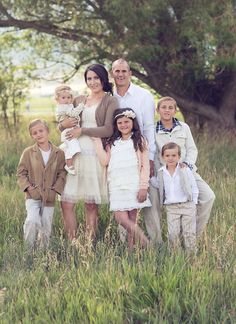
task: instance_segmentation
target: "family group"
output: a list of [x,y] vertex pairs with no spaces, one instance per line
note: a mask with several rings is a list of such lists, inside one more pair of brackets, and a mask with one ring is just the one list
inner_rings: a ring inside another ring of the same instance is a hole
[[[162,243],[161,220],[161,209],[165,206],[167,217],[169,247],[178,248],[183,242],[186,251],[196,251],[196,240],[202,233],[209,219],[215,196],[212,190],[197,172],[196,162],[198,152],[189,126],[176,118],[177,104],[172,97],[164,97],[159,100],[156,109],[161,119],[155,124],[155,103],[152,94],[147,90],[131,82],[131,70],[126,60],[118,59],[112,63],[111,76],[116,84],[114,90],[107,71],[102,64],[89,65],[83,75],[89,91],[89,95],[81,95],[74,97],[72,89],[66,85],[58,86],[55,91],[56,107],[56,116],[61,136],[61,144],[59,149],[49,141],[49,131],[46,121],[39,119],[31,121],[29,125],[29,132],[35,144],[25,149],[18,165],[17,175],[20,188],[25,193],[27,216],[24,225],[24,239],[31,248],[36,245],[48,247],[51,231],[55,200],[57,195],[59,196],[64,222],[64,229],[69,240],[73,240],[77,234],[77,222],[75,212],[76,202],[83,200],[85,208],[86,234],[91,240],[95,239],[98,226],[99,205],[108,203],[110,210],[119,226],[120,239],[127,241],[128,248],[131,252],[136,244],[144,248],[151,243]],[[141,208],[147,234],[139,226],[137,216]]]

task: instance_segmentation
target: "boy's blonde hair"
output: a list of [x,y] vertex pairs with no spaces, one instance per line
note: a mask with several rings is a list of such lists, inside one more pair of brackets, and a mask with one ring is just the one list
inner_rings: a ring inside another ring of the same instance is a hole
[[65,85],[61,85],[57,87],[56,86],[55,93],[55,99],[59,99],[58,98],[60,94],[60,93],[64,92],[68,92],[73,98],[73,92],[70,86],[63,84]]
[[178,149],[178,155],[181,156],[181,149],[179,145],[173,142],[170,142],[168,143],[163,146],[161,151],[162,157],[164,156],[164,152],[169,149]]
[[31,131],[32,127],[36,126],[38,124],[42,124],[47,130],[49,133],[49,128],[47,122],[45,120],[41,119],[35,119],[31,121],[30,122],[28,128],[30,135],[31,133]]
[[171,98],[173,97],[165,96],[167,97],[162,97],[162,98],[158,100],[157,109],[159,109],[162,102],[163,103],[165,101],[173,101],[174,103],[175,109],[177,109],[177,104],[175,100],[176,99]]

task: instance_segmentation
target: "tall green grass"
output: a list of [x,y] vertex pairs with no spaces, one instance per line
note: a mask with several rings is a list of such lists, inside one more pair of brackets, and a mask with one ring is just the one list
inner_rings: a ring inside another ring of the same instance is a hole
[[[182,250],[171,254],[165,243],[162,247],[152,247],[145,251],[137,249],[131,256],[117,238],[116,226],[106,206],[102,206],[101,211],[98,239],[95,247],[90,245],[84,236],[84,212],[82,203],[77,206],[77,215],[80,225],[78,238],[72,245],[64,238],[60,207],[56,204],[53,233],[49,250],[44,252],[39,250],[30,255],[25,248],[22,237],[22,227],[25,216],[24,199],[16,184],[15,170],[22,150],[31,143],[25,120],[20,123],[20,132],[11,138],[2,131],[0,149],[0,221],[1,225],[0,246],[0,323],[232,323],[236,322],[235,302],[236,298],[236,237],[235,233],[236,205],[235,185],[236,179],[236,142],[228,135],[217,137],[201,135],[196,138],[199,149],[198,171],[216,192],[216,200],[206,234],[199,242],[198,256],[187,257]],[[59,143],[59,136],[55,124],[50,121],[52,142]]]

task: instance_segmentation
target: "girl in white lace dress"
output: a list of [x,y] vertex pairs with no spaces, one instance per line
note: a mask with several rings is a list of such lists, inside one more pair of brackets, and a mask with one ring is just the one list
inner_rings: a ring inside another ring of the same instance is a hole
[[114,132],[112,136],[109,140],[105,150],[104,150],[100,139],[94,138],[96,150],[99,158],[102,165],[108,165],[107,172],[107,176],[109,192],[110,210],[114,211],[114,215],[117,223],[123,226],[128,231],[128,246],[131,251],[135,242],[139,241],[143,247],[148,243],[148,240],[137,223],[137,211],[142,208],[151,206],[147,191],[149,178],[149,163],[147,143],[141,134],[135,114],[133,110],[129,108],[124,109],[117,109],[114,114]]

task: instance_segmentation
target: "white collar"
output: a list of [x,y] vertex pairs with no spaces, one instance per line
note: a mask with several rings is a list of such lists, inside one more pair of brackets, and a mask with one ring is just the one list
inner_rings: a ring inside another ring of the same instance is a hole
[[119,95],[117,91],[117,89],[115,89],[114,94],[122,98],[123,96],[124,98],[127,94],[134,95],[134,85],[131,81],[130,84],[125,94],[124,95],[124,96]]
[[[158,170],[160,171],[164,171],[164,170],[168,171],[167,167],[166,166],[165,164],[164,166],[163,166]],[[179,164],[179,163],[178,161],[175,171],[178,169],[180,169]]]

